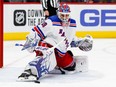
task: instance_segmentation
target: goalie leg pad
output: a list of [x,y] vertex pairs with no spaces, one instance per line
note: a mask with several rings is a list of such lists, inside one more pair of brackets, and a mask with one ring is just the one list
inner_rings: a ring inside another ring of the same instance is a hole
[[55,68],[56,64],[56,60],[55,56],[54,51],[51,51],[51,54],[50,51],[48,55],[46,52],[46,55],[42,56],[37,56],[34,60],[30,62],[28,68],[31,69],[32,73],[32,74],[37,75],[37,79],[39,79],[45,76],[45,74],[47,74]]
[[79,72],[87,72],[88,70],[88,57],[86,56],[74,56],[74,58],[76,62],[76,71]]

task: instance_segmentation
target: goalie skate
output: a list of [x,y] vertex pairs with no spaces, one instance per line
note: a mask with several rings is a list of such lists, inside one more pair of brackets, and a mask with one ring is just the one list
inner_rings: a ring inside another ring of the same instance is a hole
[[37,76],[32,74],[30,69],[29,69],[27,70],[26,70],[19,76],[17,81],[36,81],[37,80]]

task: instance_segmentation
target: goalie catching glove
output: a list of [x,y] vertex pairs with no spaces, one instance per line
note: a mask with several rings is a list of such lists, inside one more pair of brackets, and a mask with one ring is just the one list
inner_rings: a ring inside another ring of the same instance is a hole
[[87,36],[82,39],[81,39],[77,41],[72,41],[71,43],[71,47],[78,47],[80,50],[85,51],[90,51],[92,49],[93,43],[93,38],[89,35],[87,35]]
[[25,49],[31,53],[34,51],[40,39],[36,37],[36,33],[33,34],[35,35],[30,34],[26,37],[26,41],[22,49],[22,50],[26,50]]

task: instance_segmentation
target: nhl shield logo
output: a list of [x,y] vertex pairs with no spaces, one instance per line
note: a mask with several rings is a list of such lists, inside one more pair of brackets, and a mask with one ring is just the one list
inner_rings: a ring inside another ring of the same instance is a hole
[[26,11],[24,10],[15,10],[14,13],[14,25],[17,26],[24,26],[26,23]]

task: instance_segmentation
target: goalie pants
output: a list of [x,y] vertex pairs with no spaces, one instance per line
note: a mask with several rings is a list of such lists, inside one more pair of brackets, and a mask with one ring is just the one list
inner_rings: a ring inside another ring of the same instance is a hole
[[68,71],[74,71],[76,66],[76,64],[72,55],[68,52],[66,52],[66,54],[62,57],[59,56],[55,48],[56,62],[57,60],[57,66],[64,69]]

